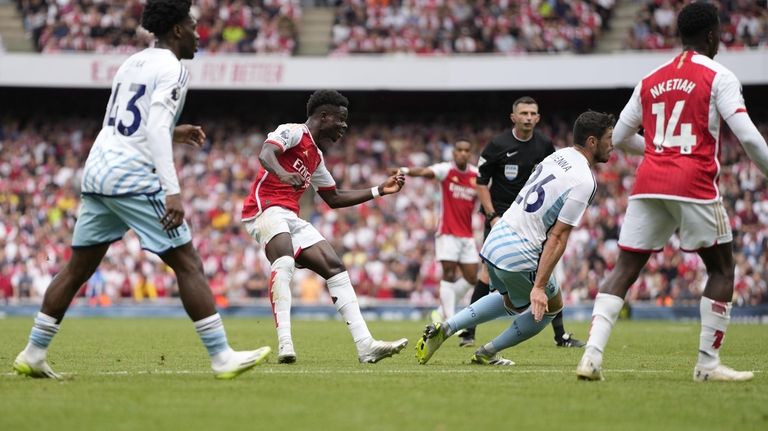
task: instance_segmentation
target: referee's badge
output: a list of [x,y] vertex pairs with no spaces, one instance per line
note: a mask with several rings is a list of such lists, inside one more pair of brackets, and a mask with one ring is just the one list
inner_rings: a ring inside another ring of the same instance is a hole
[[505,165],[504,168],[504,174],[507,180],[511,181],[515,179],[517,177],[519,169],[518,165]]

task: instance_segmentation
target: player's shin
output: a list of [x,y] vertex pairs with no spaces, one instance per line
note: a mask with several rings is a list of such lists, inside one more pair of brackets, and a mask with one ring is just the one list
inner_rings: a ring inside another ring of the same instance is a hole
[[593,310],[592,321],[589,332],[589,337],[586,348],[585,354],[601,356],[606,346],[613,327],[624,304],[624,300],[617,296],[605,293],[598,293],[595,301]]
[[447,319],[451,318],[455,313],[456,302],[457,298],[454,288],[455,283],[444,280],[440,280],[439,293],[440,300],[443,316]]
[[337,310],[345,321],[359,352],[367,348],[372,339],[371,335],[361,313],[357,298],[351,283],[348,272],[344,271],[328,279],[326,283],[331,297]]
[[460,302],[470,289],[472,289],[474,286],[468,282],[465,278],[461,278],[453,283],[453,291],[455,292],[456,302]]
[[697,366],[704,368],[713,368],[720,364],[719,353],[720,349],[724,341],[726,330],[730,320],[732,302],[726,302],[716,301],[705,297],[701,297],[700,304],[701,326],[699,352]]
[[272,263],[271,268],[271,275],[269,283],[270,297],[279,343],[292,343],[290,314],[291,310],[292,295],[290,286],[295,269],[295,262],[293,257],[289,256],[281,256]]
[[510,315],[504,304],[503,295],[493,292],[483,297],[457,313],[451,318],[446,321],[448,325],[446,336],[450,336],[460,330],[493,320],[499,317]]
[[541,321],[535,321],[534,317],[530,309],[519,315],[514,321],[511,326],[490,342],[483,346],[486,351],[493,354],[504,349],[514,346],[536,335],[552,321],[558,311],[545,313]]

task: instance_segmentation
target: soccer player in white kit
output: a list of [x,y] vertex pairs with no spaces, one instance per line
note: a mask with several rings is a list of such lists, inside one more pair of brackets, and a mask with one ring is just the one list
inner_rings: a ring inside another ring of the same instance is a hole
[[588,111],[578,117],[573,128],[574,146],[559,150],[548,156],[538,165],[512,205],[492,228],[481,250],[481,256],[488,265],[492,292],[478,300],[445,322],[428,325],[416,346],[418,363],[426,364],[444,341],[459,330],[509,315],[518,315],[509,328],[475,351],[471,359],[472,363],[484,365],[514,365],[514,361],[499,356],[501,350],[514,346],[534,336],[547,326],[563,306],[562,294],[552,271],[564,252],[571,230],[578,225],[586,209],[594,197],[597,185],[592,170],[595,164],[608,161],[613,148],[611,140],[614,121],[611,115]]
[[121,239],[129,228],[139,236],[142,248],[158,255],[177,275],[181,300],[210,356],[215,378],[231,379],[265,359],[271,349],[265,346],[254,351],[235,352],[229,346],[223,324],[218,313],[184,216],[179,183],[173,162],[172,143],[202,144],[205,136],[200,127],[185,125],[173,129],[183,107],[190,73],[179,60],[193,58],[199,38],[195,20],[190,14],[190,0],[150,0],[143,10],[142,25],[157,37],[156,45],[131,56],[121,66],[113,79],[112,90],[102,127],[86,161],[81,188],[82,204],[73,233],[71,258],[46,290],[41,310],[36,316],[27,347],[15,358],[14,369],[19,373],[33,377],[59,378],[46,361],[47,349],[76,293],[95,271],[112,243]]
[[[768,150],[764,139],[749,118],[741,92],[741,86],[734,74],[714,60],[720,40],[718,11],[715,6],[702,2],[687,4],[678,15],[678,28],[683,46],[681,53],[645,77],[637,86],[621,114],[614,133],[614,145],[644,148],[644,159],[639,167],[619,239],[620,252],[616,266],[600,288],[594,306],[589,341],[576,371],[578,379],[603,380],[602,360],[611,330],[623,305],[626,293],[653,252],[661,251],[674,231],[679,229],[680,246],[683,251],[697,252],[706,266],[708,277],[700,303],[701,325],[698,360],[693,371],[693,381],[743,381],[752,379],[754,373],[737,371],[720,363],[719,354],[730,318],[734,279],[731,227],[718,188],[721,122],[725,120],[750,157],[764,173],[768,173]],[[641,125],[645,129],[644,141],[635,134]]]
[[[469,163],[472,145],[469,141],[459,140],[454,143],[453,161],[438,163],[428,167],[401,167],[399,171],[408,176],[429,178],[439,180],[440,188],[439,221],[435,243],[435,257],[442,265],[442,278],[439,288],[440,307],[433,312],[435,323],[454,316],[456,305],[474,285],[477,281],[478,271],[480,261],[472,227],[472,215],[475,211],[478,200],[476,189],[477,167]],[[457,277],[457,269],[461,270],[461,277]]]
[[405,338],[390,342],[374,340],[362,316],[355,292],[344,264],[332,247],[312,225],[298,217],[300,197],[310,185],[331,208],[354,206],[380,196],[400,192],[405,180],[400,173],[391,176],[381,185],[361,190],[337,190],[335,182],[325,165],[321,149],[338,142],[347,129],[348,99],[334,90],[318,90],[311,95],[307,103],[307,119],[305,123],[283,124],[269,134],[260,152],[259,159],[261,166],[243,206],[242,219],[248,233],[263,246],[271,267],[269,289],[278,338],[278,363],[292,363],[297,360],[292,338],[290,314],[292,298],[290,285],[296,265],[310,269],[325,279],[333,303],[347,325],[357,349],[358,359],[360,363],[374,363],[400,352],[408,342]]

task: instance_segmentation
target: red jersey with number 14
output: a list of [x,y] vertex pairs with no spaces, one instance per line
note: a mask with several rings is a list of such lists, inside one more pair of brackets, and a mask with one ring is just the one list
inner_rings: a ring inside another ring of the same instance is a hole
[[296,190],[290,185],[284,183],[275,175],[261,167],[247,197],[244,202],[242,214],[242,220],[248,220],[256,217],[269,207],[278,206],[288,209],[298,214],[299,208],[299,199],[306,189],[311,185],[317,190],[331,190],[335,188],[335,181],[325,166],[322,153],[315,143],[306,125],[302,124],[283,124],[268,135],[264,145],[274,145],[281,149],[282,153],[276,158],[278,162],[285,171],[299,173],[304,179],[304,184]]
[[454,163],[446,162],[429,166],[435,174],[436,179],[440,181],[441,195],[438,234],[447,234],[465,238],[473,238],[472,225],[472,215],[475,209],[477,199],[476,186],[476,180],[478,172],[476,167],[468,164],[464,170],[460,170]]
[[644,78],[635,89],[633,95],[621,114],[620,120],[632,127],[644,127],[645,149],[644,158],[638,169],[634,187],[630,198],[659,198],[704,203],[716,201],[720,198],[718,186],[721,123],[726,119],[738,112],[746,112],[739,81],[732,72],[710,58],[692,51],[685,51]]

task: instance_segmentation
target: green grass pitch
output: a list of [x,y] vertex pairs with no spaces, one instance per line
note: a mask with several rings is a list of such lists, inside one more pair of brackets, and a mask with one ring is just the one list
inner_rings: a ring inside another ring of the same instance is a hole
[[[768,430],[768,376],[764,362],[768,356],[768,329],[762,325],[731,325],[722,356],[725,364],[757,372],[753,382],[695,384],[691,378],[697,350],[699,325],[694,323],[619,321],[605,357],[605,382],[577,382],[574,371],[582,350],[555,348],[550,327],[533,339],[504,353],[518,364],[513,367],[484,367],[468,364],[472,349],[458,347],[456,339],[449,339],[427,366],[416,365],[413,347],[424,325],[420,322],[370,322],[373,335],[380,339],[409,338],[409,344],[404,353],[376,364],[358,364],[351,337],[340,321],[295,321],[293,333],[299,362],[280,366],[273,351],[268,362],[232,381],[216,381],[210,373],[207,357],[189,321],[181,319],[66,319],[48,355],[53,368],[69,377],[63,382],[30,379],[12,374],[11,361],[24,346],[32,317],[0,319],[0,430],[367,430],[601,430]],[[272,320],[229,318],[225,320],[231,344],[238,349],[268,345],[277,348]],[[505,327],[504,321],[480,326],[477,336],[485,342]],[[588,328],[585,323],[566,322],[566,327],[583,338]]]

